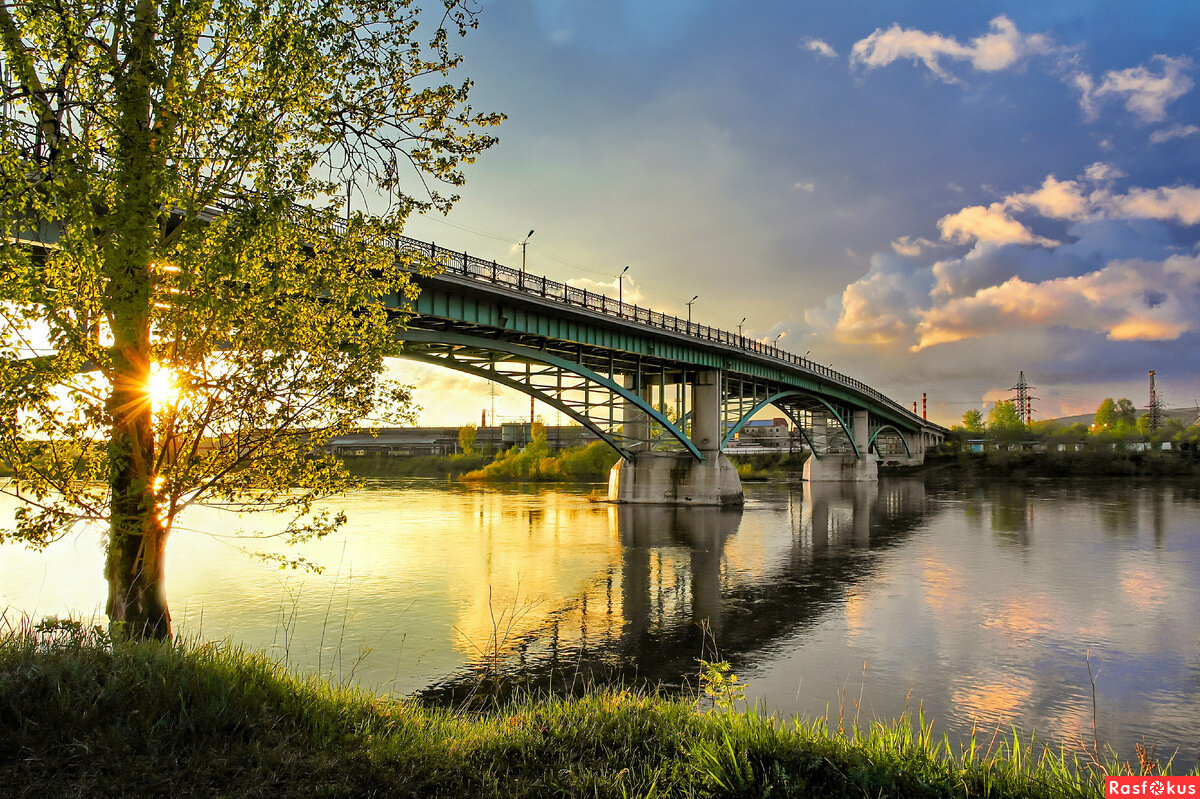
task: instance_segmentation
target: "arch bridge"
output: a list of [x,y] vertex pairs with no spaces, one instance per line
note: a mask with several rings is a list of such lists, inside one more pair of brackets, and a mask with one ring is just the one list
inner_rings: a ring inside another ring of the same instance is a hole
[[426,253],[444,268],[439,274],[414,276],[421,290],[415,301],[387,298],[392,307],[409,315],[399,356],[488,379],[530,395],[590,429],[622,455],[610,478],[609,495],[614,501],[720,505],[740,501],[741,491],[736,472],[722,451],[755,414],[771,405],[781,410],[799,430],[812,453],[804,468],[809,480],[875,480],[879,459],[920,464],[927,449],[941,443],[947,433],[864,383],[815,362],[742,335],[693,322],[414,239],[396,241],[397,249]]

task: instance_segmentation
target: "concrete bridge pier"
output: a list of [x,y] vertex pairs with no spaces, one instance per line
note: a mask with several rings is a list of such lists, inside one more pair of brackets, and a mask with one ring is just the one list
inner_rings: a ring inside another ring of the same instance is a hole
[[740,479],[732,462],[720,451],[721,431],[721,372],[714,370],[699,373],[692,387],[691,440],[704,458],[700,461],[689,452],[636,452],[616,463],[609,472],[608,500],[620,503],[691,505],[742,505],[743,497]]
[[907,456],[899,459],[904,466],[920,466],[924,464],[926,447],[925,444],[925,435],[922,430],[914,433],[902,433],[908,449]]
[[878,480],[878,456],[869,451],[869,413],[865,410],[858,410],[853,413],[850,433],[859,453],[856,457],[855,452],[814,454],[805,461],[803,469],[803,479],[810,482],[874,482]]

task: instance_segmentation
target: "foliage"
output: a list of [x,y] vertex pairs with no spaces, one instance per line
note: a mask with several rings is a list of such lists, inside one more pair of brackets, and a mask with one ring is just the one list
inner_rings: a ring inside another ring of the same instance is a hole
[[[922,714],[837,732],[837,719],[783,720],[754,713],[698,713],[688,702],[599,687],[574,700],[519,698],[475,715],[439,710],[295,676],[262,657],[219,645],[188,646],[164,642],[118,643],[83,627],[44,635],[27,630],[0,632],[0,780],[37,796],[274,796],[589,797],[652,796],[993,797],[1098,797],[1103,774],[1136,773],[1143,769],[1100,752],[1075,753],[1053,749],[1011,733],[987,734],[958,746],[936,736]],[[1151,773],[1169,773],[1171,763],[1145,762]]]
[[468,424],[460,428],[458,435],[458,445],[462,454],[468,455],[473,454],[475,441],[477,436],[477,430],[474,424]]
[[978,409],[969,409],[963,414],[962,421],[962,425],[965,430],[970,433],[982,433],[984,430],[984,420],[982,412]]
[[619,458],[618,453],[605,442],[593,442],[586,446],[567,449],[557,455],[551,455],[546,440],[544,430],[539,435],[536,425],[533,438],[529,445],[519,450],[514,448],[502,453],[491,463],[478,470],[463,475],[462,479],[468,481],[599,481],[606,479],[609,471]]
[[[310,514],[314,499],[349,485],[338,460],[314,453],[323,441],[364,419],[403,421],[411,415],[410,393],[381,379],[382,359],[393,352],[402,315],[386,311],[380,297],[412,298],[408,270],[435,267],[418,256],[398,260],[389,243],[412,212],[449,208],[457,198],[436,188],[463,184],[462,168],[496,141],[479,130],[499,122],[500,115],[474,113],[467,102],[471,84],[447,80],[461,59],[450,50],[450,36],[474,26],[472,10],[448,0],[440,21],[427,30],[411,0],[143,0],[133,3],[27,1],[0,4],[0,58],[6,67],[5,118],[0,120],[0,227],[16,235],[0,245],[0,456],[16,473],[11,490],[25,501],[13,535],[41,547],[81,522],[98,522],[108,529],[109,616],[133,635],[169,635],[163,581],[166,537],[182,511],[205,498],[231,510],[274,509],[290,516],[285,536],[294,541],[325,534],[342,520]],[[348,213],[341,199],[348,179],[359,192],[386,193],[393,201],[382,216]],[[53,247],[27,246],[45,238]]]
[[1094,429],[1101,430],[1111,428],[1116,426],[1116,404],[1112,398],[1105,398],[1098,407],[1094,417]]
[[1135,431],[1137,422],[1136,417],[1136,408],[1128,398],[1122,398],[1114,402],[1113,398],[1105,398],[1097,409],[1094,418],[1093,432],[1099,433],[1108,432],[1114,433],[1120,436],[1128,436]]
[[808,457],[806,452],[787,452],[746,455],[729,454],[730,460],[737,470],[739,477],[744,480],[767,480],[774,476],[793,474],[802,471],[804,463]]
[[1002,436],[1019,433],[1025,431],[1025,424],[1014,402],[1010,401],[997,401],[989,411],[987,419],[987,426],[989,433],[996,434]]
[[727,711],[733,711],[739,702],[744,704],[746,686],[732,670],[731,665],[726,661],[712,662],[702,659],[698,661],[700,666],[699,681],[701,696],[710,702],[712,708]]
[[1117,402],[1115,412],[1118,425],[1132,426],[1136,424],[1136,408],[1129,398],[1120,398]]

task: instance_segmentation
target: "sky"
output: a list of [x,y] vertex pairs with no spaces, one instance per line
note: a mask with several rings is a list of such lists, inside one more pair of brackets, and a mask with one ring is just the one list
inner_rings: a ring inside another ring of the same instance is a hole
[[[931,420],[952,425],[967,411],[1010,396],[1020,370],[1035,388],[1035,419],[1090,412],[1108,395],[1148,403],[1147,371],[1153,369],[1167,407],[1192,407],[1200,391],[1200,2],[944,2],[742,3],[695,0],[481,0],[478,30],[458,42],[475,109],[507,113],[497,144],[468,169],[461,200],[448,215],[412,219],[408,234],[512,266],[521,263],[518,243],[533,228],[526,253],[528,271],[616,295],[616,275],[628,264],[624,298],[682,316],[692,295],[694,320],[735,330],[744,316],[746,332],[850,374],[907,406],[927,392]],[[400,363],[396,375],[415,385],[423,425],[476,422],[493,401],[488,386],[450,372]],[[498,416],[528,416],[528,399],[498,388]]]

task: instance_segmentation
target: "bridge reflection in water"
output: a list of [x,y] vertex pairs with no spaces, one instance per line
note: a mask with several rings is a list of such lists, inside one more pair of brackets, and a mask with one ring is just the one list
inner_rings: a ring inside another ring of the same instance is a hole
[[465,669],[423,691],[425,699],[456,705],[520,688],[561,693],[577,692],[597,682],[679,689],[695,677],[698,658],[722,657],[743,670],[778,642],[794,638],[842,603],[855,584],[870,577],[876,567],[870,552],[900,545],[919,525],[927,511],[923,480],[895,478],[875,483],[802,483],[752,504],[750,514],[737,507],[609,506],[609,530],[622,547],[621,557],[574,596],[547,599],[554,607],[541,609],[536,624],[508,640],[501,635]]

